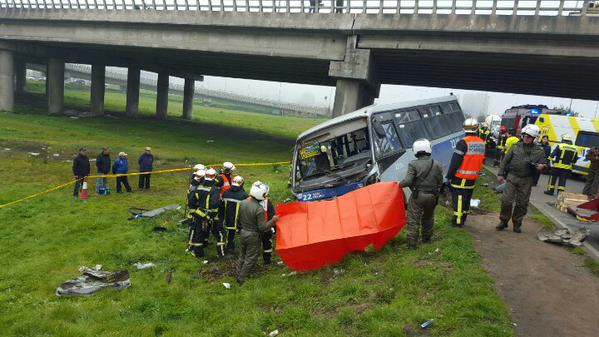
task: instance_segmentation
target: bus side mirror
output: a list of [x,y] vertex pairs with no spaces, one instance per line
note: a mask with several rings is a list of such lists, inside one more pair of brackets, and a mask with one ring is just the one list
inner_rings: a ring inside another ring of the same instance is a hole
[[376,134],[379,138],[386,138],[386,133],[379,120],[374,120],[373,123],[373,128]]

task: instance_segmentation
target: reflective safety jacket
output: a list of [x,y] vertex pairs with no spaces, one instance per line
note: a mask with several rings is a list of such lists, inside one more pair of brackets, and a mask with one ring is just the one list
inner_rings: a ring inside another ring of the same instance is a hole
[[491,131],[488,129],[485,130],[481,129],[479,131],[479,137],[487,144],[489,144],[491,141],[490,137],[491,135]]
[[476,180],[480,176],[485,156],[485,142],[480,137],[473,135],[467,135],[464,139],[467,146],[465,153],[463,155],[463,160],[460,166],[454,176],[461,179]]
[[231,188],[232,184],[232,180],[233,178],[231,174],[228,175],[224,173],[221,173],[216,179],[216,185],[221,188],[221,196],[228,190]]
[[202,184],[198,185],[193,193],[190,193],[188,205],[192,210],[191,213],[202,218],[209,217],[215,218],[218,214],[220,203],[220,189],[216,186],[214,181],[205,181]]
[[574,163],[578,160],[577,151],[577,147],[571,144],[559,143],[556,147],[551,154],[549,158],[552,167],[564,169],[571,170]]
[[508,137],[506,141],[505,150],[506,155],[510,150],[511,150],[512,146],[520,141],[520,138],[512,135],[513,136]]
[[248,195],[242,187],[236,186],[232,186],[230,189],[223,193],[221,201],[221,206],[220,210],[224,228],[228,230],[234,230],[238,229],[238,219],[240,204],[240,202],[248,198]]

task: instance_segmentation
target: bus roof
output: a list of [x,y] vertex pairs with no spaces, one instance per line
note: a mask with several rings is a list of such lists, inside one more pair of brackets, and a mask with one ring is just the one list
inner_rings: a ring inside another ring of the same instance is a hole
[[428,99],[409,101],[386,104],[376,104],[365,107],[355,111],[329,120],[313,127],[300,134],[297,139],[299,140],[311,134],[327,128],[331,126],[363,117],[368,117],[377,112],[396,110],[417,106],[446,102],[458,101],[457,100],[456,96],[451,95]]

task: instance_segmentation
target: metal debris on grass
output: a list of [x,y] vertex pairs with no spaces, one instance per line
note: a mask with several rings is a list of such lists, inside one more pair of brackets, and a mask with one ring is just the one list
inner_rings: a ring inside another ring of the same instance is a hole
[[133,264],[138,270],[146,269],[155,267],[155,264],[151,262],[147,262],[145,263],[141,262],[137,262]]
[[583,228],[574,230],[564,229],[559,229],[553,232],[542,232],[537,234],[538,239],[545,242],[560,244],[567,246],[574,247],[580,247],[582,244],[590,234],[591,230],[587,228]]

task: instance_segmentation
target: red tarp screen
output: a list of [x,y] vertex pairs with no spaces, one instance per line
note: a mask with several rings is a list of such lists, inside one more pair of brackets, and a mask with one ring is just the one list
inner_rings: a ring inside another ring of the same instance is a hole
[[302,202],[294,202],[276,206],[280,218],[277,224],[276,250],[278,254],[291,269],[298,271],[314,270],[326,265],[341,261],[345,255],[353,251],[361,251],[372,243],[376,250],[380,249],[402,229],[406,222],[403,190],[397,182],[380,182],[351,192],[330,201]]

